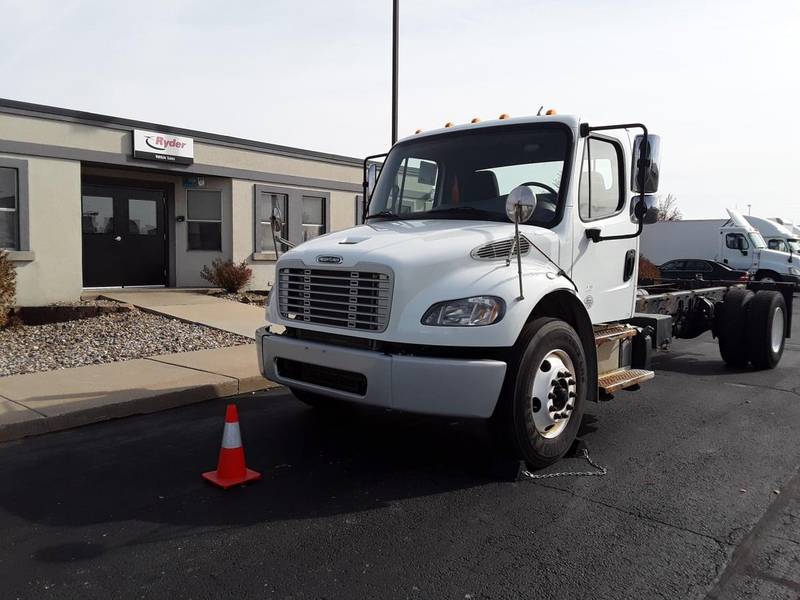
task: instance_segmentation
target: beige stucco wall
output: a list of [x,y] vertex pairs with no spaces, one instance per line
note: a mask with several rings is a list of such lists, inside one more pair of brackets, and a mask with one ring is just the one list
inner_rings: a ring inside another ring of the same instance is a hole
[[82,286],[81,214],[80,195],[81,178],[80,163],[73,161],[25,157],[3,154],[10,158],[26,160],[28,164],[29,212],[30,248],[35,257],[33,261],[17,262],[17,304],[23,306],[46,305],[57,301],[76,300],[80,297]]

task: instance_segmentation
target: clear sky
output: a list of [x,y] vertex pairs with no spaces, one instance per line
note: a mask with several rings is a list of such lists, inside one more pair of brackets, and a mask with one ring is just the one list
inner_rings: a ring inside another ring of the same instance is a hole
[[[784,216],[800,222],[800,197],[797,190],[800,138],[800,1],[604,0],[401,0],[400,136],[479,116],[535,114],[541,104],[597,123],[642,121],[663,138],[662,191],[675,193],[686,218],[721,217],[727,205],[761,216]],[[384,151],[390,143],[390,0],[134,1],[0,0],[0,97],[74,108],[354,156]]]

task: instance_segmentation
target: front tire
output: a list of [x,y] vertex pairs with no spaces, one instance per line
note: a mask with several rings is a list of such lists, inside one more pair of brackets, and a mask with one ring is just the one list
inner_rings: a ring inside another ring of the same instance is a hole
[[530,467],[536,469],[545,467],[557,461],[565,455],[577,436],[589,390],[588,371],[584,350],[578,335],[570,325],[558,319],[545,317],[537,319],[525,326],[515,347],[515,358],[510,362],[499,405],[494,417],[495,433],[503,436],[517,457],[525,460]]

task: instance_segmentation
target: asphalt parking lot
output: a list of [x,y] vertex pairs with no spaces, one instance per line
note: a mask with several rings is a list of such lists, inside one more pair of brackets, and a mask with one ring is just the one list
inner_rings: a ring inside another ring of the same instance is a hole
[[[199,473],[214,466],[220,440],[225,401],[215,401],[147,416],[135,417],[0,445],[0,598],[592,598],[732,598],[797,599],[800,595],[800,325],[796,324],[779,369],[768,372],[736,372],[725,369],[710,336],[675,343],[671,352],[657,358],[657,378],[637,392],[619,393],[614,401],[590,406],[582,430],[594,459],[608,467],[608,476],[508,482],[497,479],[489,443],[482,424],[360,409],[326,415],[310,410],[281,390],[238,399],[248,465],[264,473],[261,483],[224,492],[205,484]],[[567,459],[549,470],[586,470],[581,459]]]

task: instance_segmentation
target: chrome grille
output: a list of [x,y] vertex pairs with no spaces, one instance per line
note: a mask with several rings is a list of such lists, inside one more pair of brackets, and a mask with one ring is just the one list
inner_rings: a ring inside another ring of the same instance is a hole
[[374,331],[384,331],[388,323],[392,290],[392,278],[386,273],[328,269],[280,268],[278,286],[280,314],[286,319],[336,327]]
[[[471,254],[473,258],[483,260],[506,259],[511,251],[514,241],[513,237],[508,239],[492,242],[479,247],[473,250]],[[530,249],[530,243],[528,239],[520,235],[520,254],[525,255],[529,253]]]

